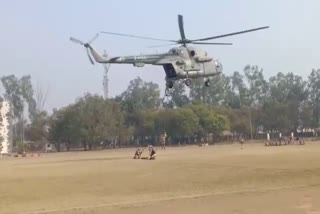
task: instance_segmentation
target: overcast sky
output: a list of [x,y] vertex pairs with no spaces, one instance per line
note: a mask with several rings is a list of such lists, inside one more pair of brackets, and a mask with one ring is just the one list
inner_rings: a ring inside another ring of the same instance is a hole
[[[128,1],[118,0],[92,0],[88,1],[70,0],[56,0],[52,1],[34,0],[25,1],[11,0],[0,0],[0,25],[1,29],[0,38],[1,45],[0,52],[0,76],[11,74],[20,75],[31,74],[34,83],[38,82],[44,86],[50,89],[46,106],[47,110],[65,105],[87,92],[103,94],[102,82],[103,68],[100,64],[93,66],[89,63],[84,48],[70,42],[68,37],[73,36],[85,41],[89,39],[97,32],[102,30],[107,31],[140,35],[170,39],[179,39],[179,33],[177,19],[177,14],[182,14],[184,18],[186,36],[191,39],[204,37],[268,25],[272,27],[266,30],[215,40],[221,42],[233,42],[234,46],[203,46],[208,52],[210,56],[217,58],[223,63],[224,73],[229,74],[236,70],[241,71],[246,64],[257,65],[263,69],[267,78],[279,72],[291,72],[307,77],[312,68],[320,68],[320,31],[319,27],[320,13],[320,1],[314,0],[270,0],[266,1],[248,0],[237,1],[227,0],[187,0],[181,1],[163,0],[159,1],[143,0]],[[157,82],[164,90],[164,72],[161,67],[149,66],[138,68],[127,65],[111,65],[109,77],[110,81],[109,87],[110,95],[114,96],[125,90],[130,80],[138,76],[147,81]],[[102,35],[92,44],[101,54],[105,49],[110,56],[119,55],[128,55],[144,53],[167,52],[168,48],[151,49],[147,46],[162,44],[158,42],[106,35]]]

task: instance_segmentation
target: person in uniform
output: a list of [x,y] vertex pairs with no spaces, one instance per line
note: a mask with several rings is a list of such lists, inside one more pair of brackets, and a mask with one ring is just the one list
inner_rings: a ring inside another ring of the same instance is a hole
[[153,146],[151,144],[149,147],[149,159],[152,160],[150,159],[155,159],[156,155],[156,152]]
[[165,151],[165,147],[167,135],[165,131],[161,136],[160,139],[161,149],[164,149]]
[[140,159],[141,158],[142,150],[141,152],[140,148],[138,148],[135,153],[133,159]]
[[241,136],[239,140],[240,140],[241,148],[242,150],[243,148],[244,140],[245,139]]

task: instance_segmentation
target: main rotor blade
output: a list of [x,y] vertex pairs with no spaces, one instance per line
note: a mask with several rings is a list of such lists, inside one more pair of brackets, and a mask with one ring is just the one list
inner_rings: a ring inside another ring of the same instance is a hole
[[83,44],[85,43],[80,40],[73,37],[70,37],[70,40],[75,43],[82,45],[85,45]]
[[183,40],[185,40],[186,39],[184,29],[183,16],[182,15],[178,15],[178,20],[179,28],[182,41]]
[[161,39],[149,37],[139,36],[127,34],[117,33],[102,31],[101,32],[101,33],[114,35],[121,36],[130,37],[134,38],[145,39],[159,41],[164,41],[177,42],[173,40]]
[[270,27],[268,26],[264,26],[266,27],[262,27],[246,30],[237,32],[226,34],[210,37],[206,38],[191,40],[192,41],[204,41],[214,39],[225,37],[232,36],[234,35],[246,33],[260,30],[265,29]]
[[215,43],[201,42],[192,42],[192,44],[208,45],[232,45],[232,43]]
[[148,48],[162,47],[173,46],[171,45],[176,45],[176,43],[174,43],[170,44],[158,45],[152,46],[148,46]]
[[90,44],[95,40],[98,38],[99,34],[98,33],[87,43]]

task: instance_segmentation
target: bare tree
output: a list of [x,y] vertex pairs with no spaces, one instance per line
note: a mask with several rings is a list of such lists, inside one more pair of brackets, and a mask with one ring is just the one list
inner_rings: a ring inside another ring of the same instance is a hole
[[36,102],[37,110],[38,112],[42,112],[44,110],[44,106],[45,106],[49,91],[49,87],[48,85],[45,91],[43,87],[39,82],[37,82],[36,93],[35,91],[36,95]]

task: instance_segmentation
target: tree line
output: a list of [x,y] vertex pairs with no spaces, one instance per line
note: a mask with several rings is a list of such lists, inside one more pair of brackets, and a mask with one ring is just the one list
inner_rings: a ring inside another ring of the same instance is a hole
[[[130,146],[138,144],[156,144],[161,134],[166,131],[171,144],[200,142],[202,138],[211,141],[218,141],[226,132],[233,137],[241,136],[255,138],[261,133],[288,133],[306,129],[318,129],[320,120],[320,70],[313,69],[305,81],[301,76],[290,73],[279,73],[267,79],[264,76],[263,70],[257,66],[246,65],[242,72],[235,71],[231,76],[223,74],[212,78],[210,87],[206,87],[202,79],[194,80],[191,87],[187,88],[183,81],[176,82],[170,93],[170,97],[164,98],[160,96],[160,89],[158,85],[152,82],[147,82],[138,77],[130,82],[126,90],[114,98],[106,99],[99,95],[88,93],[66,106],[55,110],[49,115],[43,108],[46,98],[45,93],[32,85],[30,76],[17,77],[13,75],[5,76],[0,79],[5,90],[2,96],[11,102],[13,108],[12,115],[14,126],[14,140],[16,145],[20,144],[22,139],[33,142],[42,142],[47,141],[53,143],[58,150],[65,149],[83,149],[88,150],[113,146]],[[23,119],[23,112],[27,107],[29,115],[29,120]]]

